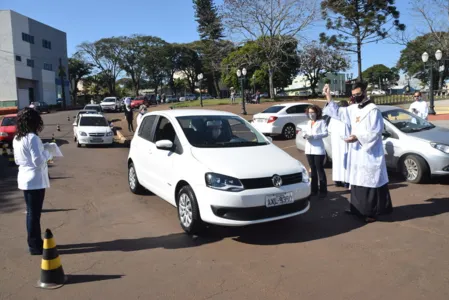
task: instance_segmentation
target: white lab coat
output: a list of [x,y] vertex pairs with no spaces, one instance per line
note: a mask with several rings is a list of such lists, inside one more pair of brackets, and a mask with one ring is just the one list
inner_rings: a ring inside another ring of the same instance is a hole
[[350,129],[348,125],[341,121],[333,118],[331,118],[328,128],[329,132],[331,136],[332,156],[332,177],[334,182],[342,182],[349,183],[349,162],[348,158],[350,149],[349,144],[344,141],[341,137],[346,137],[350,135]]
[[414,110],[418,111],[417,112],[416,115],[421,118],[427,120],[429,108],[427,102],[420,100],[421,101],[416,101],[411,104],[409,110],[410,112],[415,114]]
[[51,158],[51,154],[46,150],[45,150],[41,140],[38,136],[32,133],[30,133],[20,139],[14,138],[13,143],[15,163],[19,166],[18,178],[17,178],[19,190],[33,190],[49,188],[50,184],[48,173],[48,168],[47,161]]
[[313,125],[310,119],[307,124],[306,130],[303,134],[303,136],[306,134],[312,137],[306,140],[305,149],[305,155],[325,155],[325,149],[323,139],[328,136],[327,126],[324,120],[317,120]]
[[386,167],[384,147],[382,141],[382,135],[384,128],[384,123],[382,115],[380,111],[375,104],[371,103],[361,109],[356,105],[352,105],[348,107],[339,107],[335,102],[331,101],[325,108],[323,112],[331,117],[342,121],[351,127],[351,134],[357,137],[358,141],[350,144],[350,158],[349,165],[350,173],[349,182],[351,185],[370,188],[377,188],[387,184],[389,180]]

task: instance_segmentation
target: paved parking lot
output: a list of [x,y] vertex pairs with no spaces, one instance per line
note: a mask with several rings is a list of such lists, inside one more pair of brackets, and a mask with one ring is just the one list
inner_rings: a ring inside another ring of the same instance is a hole
[[[442,178],[425,185],[413,185],[403,182],[398,175],[391,176],[390,188],[395,210],[392,217],[381,222],[366,225],[342,213],[347,204],[348,192],[332,185],[330,169],[327,170],[330,194],[326,200],[313,200],[310,212],[304,215],[283,221],[243,228],[211,227],[203,237],[189,237],[182,232],[178,222],[176,209],[149,192],[142,196],[133,195],[128,190],[126,161],[128,149],[120,145],[110,148],[77,148],[72,139],[71,121],[67,121],[67,116],[74,113],[61,112],[43,116],[46,126],[41,136],[46,140],[54,134],[65,157],[57,160],[50,168],[51,187],[47,192],[42,219],[42,226],[53,230],[65,272],[69,275],[69,284],[58,290],[49,291],[33,288],[40,275],[40,257],[30,257],[26,251],[25,208],[21,193],[16,190],[15,169],[5,165],[5,161],[0,158],[0,260],[0,299],[266,299],[449,299],[449,258],[447,252],[449,245],[449,178]],[[293,141],[274,140],[277,145],[305,164],[305,156],[296,150]],[[123,114],[109,114],[110,120],[122,118]],[[256,105],[248,109],[250,114],[260,110]],[[61,132],[56,131],[56,124],[61,125]]]

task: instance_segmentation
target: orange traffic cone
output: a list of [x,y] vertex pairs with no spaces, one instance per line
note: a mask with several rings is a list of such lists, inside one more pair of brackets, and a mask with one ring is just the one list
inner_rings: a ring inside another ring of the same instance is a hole
[[63,286],[67,279],[64,272],[59,256],[54,238],[52,232],[48,229],[46,229],[44,237],[43,250],[43,256],[41,266],[41,275],[40,279],[37,284],[37,287],[45,289],[55,289]]

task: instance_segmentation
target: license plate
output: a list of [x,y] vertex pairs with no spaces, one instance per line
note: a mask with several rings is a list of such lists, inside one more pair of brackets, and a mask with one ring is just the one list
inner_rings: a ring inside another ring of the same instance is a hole
[[101,138],[92,138],[91,141],[92,142],[98,143],[99,142],[103,142],[103,139]]
[[293,197],[293,193],[291,192],[287,192],[289,193],[277,194],[266,196],[266,207],[273,207],[282,205],[289,204],[294,202]]
[[261,123],[265,122],[265,119],[257,119],[256,121],[259,123]]

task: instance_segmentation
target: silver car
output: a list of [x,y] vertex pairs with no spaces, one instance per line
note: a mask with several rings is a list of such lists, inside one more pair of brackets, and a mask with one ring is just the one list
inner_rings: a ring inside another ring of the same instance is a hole
[[[379,105],[378,107],[383,115],[385,127],[383,135],[383,142],[387,167],[396,171],[400,171],[405,177],[407,181],[414,183],[421,183],[427,181],[432,176],[449,175],[449,129],[436,126],[429,122],[401,108],[390,106]],[[297,130],[296,145],[298,149],[304,151],[305,147],[305,141],[300,133],[307,126],[307,122],[303,122],[297,125]],[[327,155],[326,159],[328,163],[332,159],[331,140],[330,135],[324,139],[325,148]],[[330,118],[327,116],[323,117],[329,125]],[[329,127],[329,132],[333,129]]]

